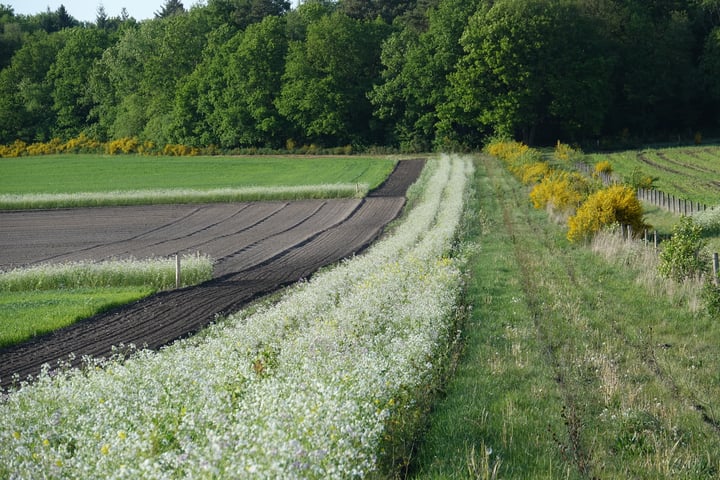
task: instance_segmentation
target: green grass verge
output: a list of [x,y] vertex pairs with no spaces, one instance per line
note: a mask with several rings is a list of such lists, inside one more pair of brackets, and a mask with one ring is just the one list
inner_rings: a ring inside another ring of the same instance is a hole
[[720,147],[696,146],[619,152],[607,154],[592,154],[587,156],[587,162],[592,165],[604,160],[609,161],[612,165],[614,172],[624,179],[630,178],[636,169],[643,173],[656,178],[655,187],[662,191],[684,199],[700,202],[711,206],[720,205],[720,192],[713,181],[720,177]]
[[0,178],[0,208],[35,208],[121,204],[194,202],[310,198],[364,195],[367,190],[379,186],[394,168],[395,160],[384,158],[354,157],[326,157],[314,158],[292,157],[171,157],[72,155],[62,155],[0,159],[3,174]]
[[[175,261],[169,257],[143,260],[119,260],[104,262],[78,262],[62,264],[46,264],[0,272],[0,348],[27,340],[36,335],[46,333],[107,310],[142,298],[160,290],[175,286]],[[181,257],[182,286],[195,285],[211,278],[213,269],[211,258],[201,255],[185,255]]]
[[545,213],[532,210],[525,189],[506,172],[498,160],[482,156],[477,168],[478,208],[483,227],[475,236],[481,248],[470,264],[469,297],[472,301],[471,317],[465,327],[465,349],[445,395],[433,413],[427,435],[419,449],[413,472],[415,478],[714,478],[720,474],[720,363],[715,346],[720,342],[720,325],[703,313],[695,313],[667,298],[654,296],[638,283],[638,272],[607,261],[584,246],[567,244],[564,228],[550,224]]
[[24,341],[36,336],[67,326],[80,320],[147,296],[154,291],[148,287],[115,287],[111,288],[89,288],[14,292],[0,291],[0,348]]

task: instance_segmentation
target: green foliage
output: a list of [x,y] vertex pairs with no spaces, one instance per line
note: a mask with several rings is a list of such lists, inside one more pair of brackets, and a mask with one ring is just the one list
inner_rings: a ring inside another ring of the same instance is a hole
[[692,217],[683,216],[673,229],[672,237],[667,241],[663,242],[658,269],[661,275],[680,281],[694,277],[701,277],[709,268],[709,258],[705,248],[706,241],[702,236],[702,228],[693,221]]
[[654,188],[654,184],[658,179],[657,177],[653,177],[647,174],[640,168],[634,168],[629,177],[625,177],[625,183],[637,189],[650,189]]
[[720,317],[720,288],[711,278],[706,278],[704,282],[701,294],[701,298],[708,314],[715,318]]
[[373,127],[371,106],[367,96],[373,85],[379,78],[379,51],[382,41],[389,33],[388,26],[381,22],[365,22],[353,19],[341,13],[335,13],[324,17],[308,26],[306,41],[291,43],[286,62],[282,88],[277,103],[278,111],[298,127],[306,139],[322,144],[337,143],[351,143],[363,140],[375,143],[377,132]]
[[15,15],[11,7],[0,8],[0,143],[64,140],[82,133],[103,141],[132,136],[158,145],[183,144],[198,148],[216,145],[226,148],[279,148],[291,137],[301,144],[329,147],[352,144],[356,147],[379,145],[415,152],[437,149],[467,149],[479,147],[487,135],[500,133],[529,143],[553,144],[558,137],[580,144],[591,139],[609,145],[632,142],[651,136],[693,139],[692,132],[713,132],[718,127],[720,45],[715,5],[710,2],[588,2],[577,0],[470,0],[303,1],[293,10],[288,0],[212,0],[188,9],[178,0],[166,0],[156,18],[138,23],[126,14],[109,19],[101,5],[95,24],[79,24],[63,7],[31,16]]
[[590,20],[575,3],[543,0],[507,0],[494,3],[490,9],[480,8],[470,20],[461,41],[466,53],[450,78],[452,88],[451,103],[466,116],[459,118],[470,128],[491,128],[494,132],[521,138],[526,144],[534,141],[536,130],[551,120],[560,124],[568,134],[586,134],[599,131],[608,103],[607,95],[610,70],[598,39],[600,35],[597,24]]

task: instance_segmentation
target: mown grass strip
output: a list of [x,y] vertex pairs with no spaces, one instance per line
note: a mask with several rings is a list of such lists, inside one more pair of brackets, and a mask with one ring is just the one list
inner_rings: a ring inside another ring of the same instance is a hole
[[514,251],[514,244],[526,231],[517,229],[527,222],[523,217],[525,210],[516,208],[515,202],[521,202],[522,188],[509,176],[497,175],[498,166],[486,161],[476,163],[476,202],[477,222],[469,231],[468,240],[478,242],[480,248],[470,260],[467,298],[473,308],[464,329],[464,349],[454,376],[447,388],[447,395],[436,408],[418,454],[413,478],[447,478],[560,478],[567,468],[557,448],[557,442],[566,437],[560,416],[562,403],[544,347],[537,334],[522,282],[522,270]]
[[448,395],[432,421],[427,443],[419,454],[418,478],[494,478],[712,478],[720,474],[720,432],[717,413],[720,409],[717,349],[710,347],[720,342],[720,329],[708,317],[650,293],[638,283],[636,272],[604,260],[584,246],[568,245],[562,229],[549,224],[545,215],[531,210],[526,190],[500,169],[496,160],[485,158],[481,163],[481,207],[490,220],[490,226],[480,238],[481,251],[472,264],[474,297],[472,324],[468,326],[466,353],[459,366],[457,378],[448,386]]

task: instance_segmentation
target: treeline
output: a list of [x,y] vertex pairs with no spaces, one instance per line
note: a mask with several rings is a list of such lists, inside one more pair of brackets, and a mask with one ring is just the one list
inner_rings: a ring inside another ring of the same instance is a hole
[[387,146],[409,151],[480,146],[489,135],[509,136],[530,144],[563,142],[608,145],[640,139],[698,138],[698,132],[716,133],[720,122],[720,0],[305,0],[294,10],[286,0],[211,0],[187,10],[179,0],[166,0],[153,19],[138,22],[125,14],[109,19],[100,6],[94,23],[80,23],[62,8],[32,16],[15,15],[11,7],[0,5],[0,143],[64,141],[83,135],[101,142],[130,138],[159,145],[174,144],[226,150],[249,148],[291,149],[299,145],[368,147]]

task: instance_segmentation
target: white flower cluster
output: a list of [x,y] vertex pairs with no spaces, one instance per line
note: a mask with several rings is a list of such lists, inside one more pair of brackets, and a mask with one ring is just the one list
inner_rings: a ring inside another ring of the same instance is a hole
[[[27,267],[18,268],[7,271],[0,271],[0,291],[42,290],[64,288],[81,288],[90,287],[94,288],[126,286],[147,286],[159,289],[174,287],[176,266],[174,258],[158,258],[140,259],[128,258],[111,260],[101,262],[83,261],[54,264],[48,263]],[[182,254],[181,259],[183,275],[183,286],[198,284],[213,277],[213,260],[205,254]]]
[[86,192],[50,194],[0,194],[0,209],[50,208],[64,206],[134,205],[141,204],[205,202],[276,200],[285,200],[315,198],[361,198],[369,191],[369,185],[364,183],[329,184],[286,186],[252,186],[236,188],[219,188],[203,190],[193,189],[157,189],[103,192]]
[[419,203],[392,234],[365,253],[292,288],[280,301],[251,313],[239,313],[197,338],[178,343],[159,352],[140,352],[122,362],[111,361],[88,367],[85,371],[48,375],[7,395],[0,405],[0,478],[361,478],[376,470],[388,424],[413,402],[406,397],[432,376],[433,362],[452,336],[452,319],[461,281],[457,261],[448,257],[463,208],[463,194],[473,168],[470,159],[446,156],[427,165],[422,180],[424,187]]

